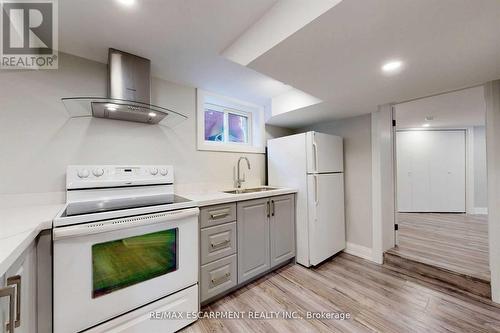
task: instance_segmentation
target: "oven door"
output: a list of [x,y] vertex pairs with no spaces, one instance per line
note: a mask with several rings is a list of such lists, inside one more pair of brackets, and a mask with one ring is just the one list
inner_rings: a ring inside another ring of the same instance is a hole
[[197,283],[198,279],[198,208],[157,213],[57,228],[53,229],[54,291],[54,333],[78,332],[137,308]]

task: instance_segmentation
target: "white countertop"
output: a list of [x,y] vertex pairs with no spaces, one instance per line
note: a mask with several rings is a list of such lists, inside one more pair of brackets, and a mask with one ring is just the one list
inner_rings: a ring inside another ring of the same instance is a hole
[[[35,239],[40,231],[52,228],[52,221],[60,210],[66,205],[63,204],[47,204],[43,205],[28,205],[6,208],[0,208],[0,275],[1,277],[22,253]],[[210,205],[248,200],[292,193],[297,193],[296,189],[281,188],[279,189],[259,192],[239,194],[232,194],[215,191],[196,193],[180,193],[180,195],[196,202],[199,207]]]
[[186,198],[196,202],[199,207],[218,204],[248,200],[267,197],[287,194],[296,193],[297,191],[296,189],[284,188],[280,188],[275,190],[270,190],[259,192],[237,194],[233,194],[215,191],[198,193],[180,193],[180,195]]
[[42,230],[51,228],[53,219],[64,206],[63,204],[52,204],[48,205],[39,205],[23,206],[8,208],[0,208],[0,276],[4,274],[7,270],[37,236]]

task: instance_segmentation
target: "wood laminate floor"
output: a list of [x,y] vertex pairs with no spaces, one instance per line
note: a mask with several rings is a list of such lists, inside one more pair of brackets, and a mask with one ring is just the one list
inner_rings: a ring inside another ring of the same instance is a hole
[[303,316],[309,311],[322,312],[348,312],[353,317],[347,320],[317,319],[201,319],[182,331],[192,333],[203,332],[375,332],[500,332],[500,308],[484,298],[472,298],[445,288],[430,287],[417,280],[398,272],[356,257],[343,253],[316,268],[307,269],[299,265],[290,264],[205,307],[202,311],[295,311]]
[[488,230],[487,215],[448,214],[428,213],[398,213],[399,235],[399,246],[389,251],[402,257],[484,280],[490,281],[488,245]]

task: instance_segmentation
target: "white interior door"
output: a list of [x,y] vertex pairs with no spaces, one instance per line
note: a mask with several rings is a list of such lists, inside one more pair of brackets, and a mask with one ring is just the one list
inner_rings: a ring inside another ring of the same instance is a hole
[[308,175],[308,180],[309,234],[309,252],[310,256],[309,261],[311,265],[316,265],[345,248],[345,228],[344,205],[344,190],[343,173],[332,173],[330,174],[322,174]]
[[442,131],[397,131],[397,178],[398,211],[403,212],[465,212],[466,155],[466,145],[465,130],[444,130]]

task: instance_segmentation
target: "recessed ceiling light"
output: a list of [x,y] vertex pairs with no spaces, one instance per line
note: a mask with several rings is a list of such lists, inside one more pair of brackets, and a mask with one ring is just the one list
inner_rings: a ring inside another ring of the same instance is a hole
[[155,117],[156,115],[156,113],[152,112],[151,111],[148,115],[150,116],[148,117]]
[[423,127],[428,127],[431,125],[427,123],[426,123],[421,126]]
[[136,0],[117,0],[118,2],[119,3],[125,6],[129,6],[129,7],[135,4],[136,2]]
[[402,68],[403,64],[402,61],[396,60],[398,61],[391,61],[384,64],[381,69],[382,69],[383,72],[388,73],[393,73],[398,71]]

